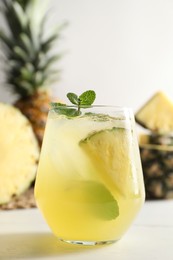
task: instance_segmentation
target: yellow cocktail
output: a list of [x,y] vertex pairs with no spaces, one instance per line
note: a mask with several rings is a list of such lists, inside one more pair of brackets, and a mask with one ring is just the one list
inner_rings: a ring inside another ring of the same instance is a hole
[[108,243],[113,242],[121,238],[132,222],[140,209],[144,201],[144,190],[142,173],[136,136],[134,130],[134,123],[133,116],[129,109],[122,108],[94,106],[90,108],[85,108],[80,115],[74,117],[68,116],[63,113],[63,109],[53,109],[49,112],[42,150],[39,164],[35,188],[35,195],[38,205],[52,231],[59,239],[73,243],[91,244]]

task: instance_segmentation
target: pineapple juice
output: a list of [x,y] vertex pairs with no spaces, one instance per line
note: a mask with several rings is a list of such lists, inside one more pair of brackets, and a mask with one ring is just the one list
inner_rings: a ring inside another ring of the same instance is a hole
[[69,241],[109,242],[118,240],[124,233],[130,225],[144,202],[144,192],[141,168],[139,157],[137,143],[131,125],[131,119],[123,120],[125,118],[104,116],[102,114],[94,115],[89,113],[81,116],[70,119],[51,110],[49,113],[40,160],[38,170],[35,189],[35,194],[38,205],[42,212],[48,224],[56,236],[62,240]]

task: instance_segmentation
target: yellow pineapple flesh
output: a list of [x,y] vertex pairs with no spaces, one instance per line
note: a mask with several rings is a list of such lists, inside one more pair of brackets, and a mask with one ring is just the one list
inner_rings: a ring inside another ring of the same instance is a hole
[[136,122],[143,126],[144,127],[154,132],[163,134],[172,132],[173,130],[173,101],[168,98],[163,92],[157,92],[135,115]]
[[6,104],[0,103],[0,204],[6,203],[10,201],[15,195],[19,195],[27,189],[35,178],[38,159],[39,159],[39,148],[38,143],[34,134],[31,126],[28,120],[18,109]]

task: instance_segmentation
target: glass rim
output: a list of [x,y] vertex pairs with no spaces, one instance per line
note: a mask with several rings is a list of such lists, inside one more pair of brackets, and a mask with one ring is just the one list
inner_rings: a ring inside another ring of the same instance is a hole
[[[110,108],[114,109],[118,111],[133,111],[132,107],[125,106],[121,106],[111,105],[103,104],[105,105],[93,105],[87,106],[89,105],[84,105],[80,106],[81,109],[85,108],[84,109],[101,108]],[[49,110],[50,111],[54,110],[58,108],[77,108],[77,105],[65,105],[67,104],[58,105],[57,103],[56,107],[50,107]]]

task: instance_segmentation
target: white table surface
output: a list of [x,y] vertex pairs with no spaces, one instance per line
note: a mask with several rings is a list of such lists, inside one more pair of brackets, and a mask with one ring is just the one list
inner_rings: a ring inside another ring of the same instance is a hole
[[70,245],[62,242],[58,242],[56,238],[51,233],[47,225],[44,221],[38,209],[9,211],[0,211],[0,260],[11,259],[23,259],[32,260],[41,259],[84,260],[93,260],[91,259],[107,260],[173,260],[173,200],[169,201],[151,202],[146,202],[144,206],[132,226],[121,240],[114,244],[105,246],[95,247],[86,247]]

